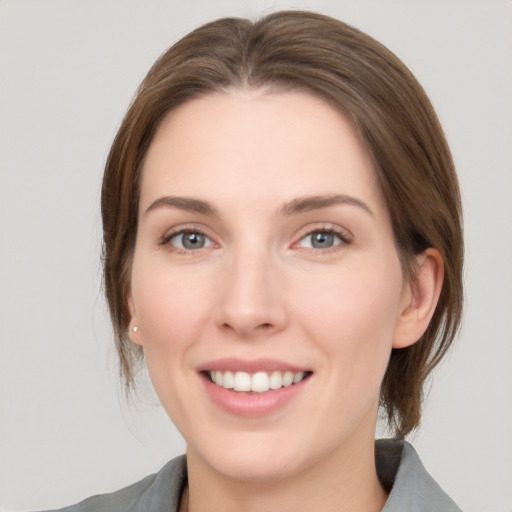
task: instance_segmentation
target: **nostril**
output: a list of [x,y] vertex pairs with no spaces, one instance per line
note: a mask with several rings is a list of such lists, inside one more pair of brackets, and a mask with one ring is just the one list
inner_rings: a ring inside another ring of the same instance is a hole
[[268,322],[261,323],[252,326],[236,325],[229,322],[225,322],[221,324],[221,329],[226,333],[231,332],[235,332],[244,337],[250,337],[253,335],[257,335],[270,334],[275,327],[274,323]]

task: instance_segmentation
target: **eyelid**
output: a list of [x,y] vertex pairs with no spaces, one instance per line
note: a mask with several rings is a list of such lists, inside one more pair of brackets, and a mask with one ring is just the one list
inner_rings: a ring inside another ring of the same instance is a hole
[[[191,223],[175,226],[165,231],[164,234],[159,237],[158,242],[158,246],[162,246],[171,252],[183,254],[190,254],[201,251],[202,248],[207,250],[219,245],[214,239],[215,237],[209,232],[211,231],[203,226]],[[201,248],[193,250],[187,249],[182,249],[171,244],[172,237],[185,233],[197,233],[203,235],[211,241],[211,245]]]
[[340,246],[349,245],[353,243],[354,235],[349,230],[338,225],[324,222],[325,223],[310,224],[300,229],[294,237],[294,241],[291,248],[301,248],[298,244],[306,237],[317,232],[321,232],[330,233],[340,238],[341,243],[329,248],[324,249],[312,248],[302,248],[311,251],[316,251],[325,253],[331,250],[335,250]]
[[[165,231],[158,239],[158,246],[166,247],[171,252],[173,252],[192,255],[192,253],[199,252],[203,249],[219,248],[220,244],[215,239],[217,238],[210,232],[212,231],[203,225],[192,223],[187,223],[175,226]],[[354,236],[348,229],[332,223],[326,222],[319,222],[306,225],[296,232],[293,238],[294,242],[291,244],[291,248],[301,249],[298,245],[304,238],[316,232],[322,232],[331,233],[340,238],[341,243],[331,247],[322,249],[317,248],[301,248],[309,251],[326,253],[332,250],[336,250],[338,247],[352,244]],[[174,236],[188,232],[199,233],[208,238],[211,242],[210,246],[197,249],[196,250],[184,249],[171,245],[170,241]]]

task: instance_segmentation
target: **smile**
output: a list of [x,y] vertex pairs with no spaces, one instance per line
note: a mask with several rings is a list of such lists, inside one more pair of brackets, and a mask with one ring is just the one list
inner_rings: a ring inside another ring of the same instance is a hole
[[245,392],[264,393],[270,390],[277,390],[281,388],[285,388],[299,383],[311,374],[311,372],[274,371],[272,372],[259,371],[253,374],[243,371],[210,371],[208,374],[212,383],[219,387],[238,392]]
[[256,360],[247,360],[236,358],[224,358],[207,362],[196,368],[202,382],[207,395],[216,407],[230,415],[251,419],[264,418],[288,407],[307,392],[313,379],[313,372],[309,367],[299,366],[281,360],[260,358]]

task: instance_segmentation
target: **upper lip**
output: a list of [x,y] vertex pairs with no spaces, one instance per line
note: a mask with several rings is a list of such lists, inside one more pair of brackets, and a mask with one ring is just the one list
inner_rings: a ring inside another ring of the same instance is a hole
[[265,358],[252,360],[247,360],[235,358],[223,358],[210,361],[200,365],[197,369],[199,372],[220,371],[233,371],[231,372],[241,371],[249,373],[254,373],[263,371],[267,372],[280,371],[284,372],[289,371],[296,373],[310,371],[310,369],[278,360]]

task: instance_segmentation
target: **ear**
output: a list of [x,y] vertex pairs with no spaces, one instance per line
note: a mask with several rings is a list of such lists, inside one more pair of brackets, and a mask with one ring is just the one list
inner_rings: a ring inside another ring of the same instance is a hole
[[402,348],[412,345],[419,340],[426,330],[435,311],[441,291],[444,277],[444,268],[442,256],[437,249],[429,248],[423,253],[417,256],[417,264],[418,270],[413,279],[405,284],[404,289],[400,315],[397,322],[393,344],[393,348]]
[[138,345],[142,345],[140,329],[137,319],[135,306],[131,289],[127,298],[127,303],[130,315],[130,320],[128,328],[128,337],[134,344]]

